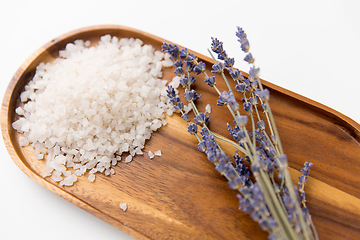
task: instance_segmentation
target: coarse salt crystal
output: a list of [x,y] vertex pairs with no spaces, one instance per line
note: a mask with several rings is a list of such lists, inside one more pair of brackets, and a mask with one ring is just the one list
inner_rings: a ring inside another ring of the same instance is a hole
[[128,155],[125,159],[125,163],[128,163],[132,161],[132,155]]
[[205,108],[205,112],[210,114],[211,112],[211,108],[210,104],[207,104]]
[[95,180],[95,174],[90,174],[88,178],[89,181],[92,182]]
[[154,158],[154,155],[149,149],[148,154],[149,158],[150,156],[150,159]]
[[19,142],[20,146],[28,146],[29,144],[29,142],[27,138],[23,137],[19,137]]
[[127,209],[127,204],[126,203],[122,203],[120,204],[119,205],[120,209],[122,209],[124,211],[128,210]]
[[154,155],[157,156],[162,156],[161,150],[158,150],[154,152]]

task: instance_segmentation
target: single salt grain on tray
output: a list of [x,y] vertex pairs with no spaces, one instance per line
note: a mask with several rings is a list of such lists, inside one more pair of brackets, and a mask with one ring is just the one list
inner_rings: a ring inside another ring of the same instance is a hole
[[132,161],[132,155],[128,155],[125,159],[125,163],[128,163]]
[[126,203],[122,203],[120,204],[119,205],[120,209],[122,209],[124,211],[128,210],[127,209],[127,204]]
[[144,45],[140,39],[126,38],[119,39],[106,34],[100,40],[97,46],[91,47],[89,41],[77,40],[73,43],[67,44],[65,49],[59,52],[59,57],[51,63],[42,63],[38,65],[34,77],[25,87],[20,96],[23,105],[15,109],[19,119],[11,124],[14,129],[23,134],[19,139],[20,146],[32,145],[39,160],[46,156],[47,162],[44,177],[51,176],[53,180],[65,186],[70,186],[82,175],[89,171],[89,181],[94,182],[96,172],[101,172],[107,175],[115,173],[113,168],[121,158],[122,153],[129,153],[124,162],[130,162],[136,154],[142,154],[145,143],[157,129],[166,124],[165,114],[172,115],[173,107],[169,104],[166,89],[167,81],[161,79],[163,66],[167,67],[172,65],[169,55],[156,50],[150,45]]
[[154,158],[155,155],[149,150],[148,153],[149,158],[150,156],[150,159]]
[[161,150],[158,150],[154,152],[154,155],[157,156],[162,156]]
[[209,113],[210,115],[211,111],[211,107],[210,104],[207,104],[205,108],[205,113]]

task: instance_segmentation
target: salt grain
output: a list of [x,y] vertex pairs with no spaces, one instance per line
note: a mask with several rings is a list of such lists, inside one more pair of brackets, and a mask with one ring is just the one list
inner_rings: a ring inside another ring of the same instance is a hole
[[95,180],[95,174],[90,174],[88,178],[89,181],[92,182]]
[[210,114],[211,112],[211,108],[210,104],[207,104],[205,108],[205,112]]
[[162,156],[161,150],[158,150],[154,152],[154,155],[157,156]]
[[27,138],[23,137],[19,137],[19,142],[20,146],[28,146],[29,144],[29,142]]
[[125,163],[128,163],[132,161],[132,155],[128,155],[125,159]]
[[150,156],[150,159],[154,158],[154,155],[149,149],[148,154],[149,158]]
[[128,210],[127,209],[127,204],[126,203],[122,203],[120,204],[119,205],[120,209],[122,209],[124,211]]

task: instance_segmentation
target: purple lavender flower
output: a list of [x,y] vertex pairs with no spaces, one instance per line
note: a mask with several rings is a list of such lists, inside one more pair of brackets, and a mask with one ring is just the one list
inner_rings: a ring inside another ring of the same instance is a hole
[[209,116],[204,113],[202,113],[200,112],[195,118],[194,120],[196,121],[196,124],[201,125],[208,123],[209,119]]
[[237,27],[237,29],[236,36],[241,39],[243,39],[247,37],[245,32],[241,27]]
[[235,59],[233,58],[226,58],[224,61],[224,66],[230,68],[232,68],[235,62]]
[[247,124],[248,120],[248,117],[245,115],[239,115],[241,116],[236,116],[236,122],[237,126],[241,128],[242,127],[243,127]]
[[313,164],[305,161],[304,166],[301,171],[300,170],[301,176],[299,178],[298,184],[299,188],[300,196],[302,203],[305,204],[306,200],[306,195],[304,189],[305,183],[307,182],[309,173],[310,173],[310,169]]
[[183,88],[184,86],[184,88],[188,86],[189,80],[187,76],[186,75],[182,75],[180,80],[180,84],[181,84]]
[[[225,155],[219,150],[217,146],[212,146],[214,147],[208,147],[205,152],[207,156],[207,158],[210,162],[215,163],[219,163],[218,166],[223,166],[223,162],[227,161],[226,160],[226,155]],[[220,171],[217,169],[216,169],[216,170]]]
[[191,134],[196,134],[197,132],[197,125],[193,123],[194,124],[189,124],[188,128],[188,132]]
[[219,63],[215,63],[212,67],[214,69],[210,72],[215,73],[219,73],[223,72],[224,68],[224,66],[221,62],[217,62]]
[[180,111],[183,110],[184,106],[182,102],[175,102],[177,103],[173,103],[173,105],[176,111]]
[[232,92],[233,91],[227,91],[229,92],[223,91],[220,95],[218,100],[217,101],[217,105],[220,106],[226,105],[229,104],[233,110],[233,111],[237,111],[239,108],[239,106]]
[[240,41],[241,45],[242,52],[243,50],[246,54],[249,50],[249,48],[250,48],[248,39],[244,39]]
[[233,157],[235,161],[236,166],[235,169],[241,178],[242,182],[242,187],[246,185],[248,186],[252,185],[252,183],[250,179],[249,180],[250,173],[249,169],[246,167],[245,163],[244,158],[240,157],[238,153],[238,151],[236,151],[236,153]]
[[175,96],[171,98],[170,101],[171,104],[176,105],[180,100],[178,96]]
[[249,78],[252,78],[256,80],[260,78],[259,77],[260,69],[259,68],[251,67],[249,71],[249,76],[250,74]]
[[186,48],[182,49],[181,49],[179,54],[179,58],[182,59],[186,59],[189,53],[188,54],[188,49]]
[[180,60],[176,60],[178,61],[175,61],[173,66],[174,68],[181,67],[183,66],[183,62]]
[[233,79],[234,81],[238,81],[242,79],[243,77],[241,71],[237,69],[231,67],[231,68],[228,69],[230,75]]
[[201,141],[198,145],[198,149],[202,152],[205,152],[206,148],[206,146],[205,141]]
[[252,103],[250,102],[244,102],[243,107],[244,105],[244,110],[248,113],[250,114],[252,111]]
[[215,162],[219,163],[218,164],[215,169],[216,169],[220,174],[225,175],[228,171],[229,175],[231,174],[230,169],[233,168],[229,160],[229,157],[224,154],[226,153],[220,152],[218,149],[219,154]]
[[179,52],[179,47],[177,45],[170,43],[169,44],[164,41],[163,45],[162,46],[162,51],[169,53],[171,55],[170,59],[174,61],[177,59]]
[[229,131],[231,136],[233,137],[236,142],[241,143],[245,140],[246,136],[246,132],[244,130],[240,130],[238,126],[236,124],[236,127],[232,128],[231,127],[228,123],[227,125],[228,127],[228,131]]
[[193,71],[194,67],[195,67],[194,62],[189,60],[190,61],[186,61],[186,70],[189,74],[190,73]]
[[211,50],[216,53],[218,54],[222,52],[223,50],[223,43],[216,38],[213,38],[212,36],[211,41],[212,39],[211,46]]
[[262,130],[265,130],[265,122],[263,120],[259,120],[256,125],[257,125],[258,128]]
[[252,105],[256,105],[257,103],[258,97],[257,99],[256,94],[254,97],[250,97],[249,99],[249,103],[250,101]]
[[246,88],[246,84],[244,83],[240,83],[235,86],[235,87],[238,92],[243,93],[245,92]]
[[237,196],[239,200],[239,208],[244,212],[248,214],[250,214],[253,210],[253,209],[250,202],[248,198],[245,198],[241,196],[243,195],[237,194]]
[[202,138],[204,142],[207,149],[210,149],[216,147],[216,142],[215,144],[214,136],[204,132],[208,131],[203,129],[206,129],[204,128],[203,127],[201,133],[203,137]]
[[184,73],[183,68],[181,67],[177,67],[174,72],[177,76],[182,76]]
[[268,101],[270,97],[270,93],[268,89],[263,89],[265,90],[261,90],[257,91],[257,95],[264,101]]
[[187,56],[186,57],[186,61],[189,62],[193,63],[193,65],[196,61],[196,56],[192,53],[188,52]]
[[184,95],[185,99],[190,102],[190,101],[194,101],[200,98],[201,96],[202,95],[197,95],[196,91],[194,90],[188,90],[190,91],[186,91]]
[[194,67],[194,71],[197,75],[200,74],[205,71],[205,63],[201,62],[200,62]]
[[183,120],[187,122],[191,120],[190,119],[188,115],[189,114],[183,113],[182,116],[181,116]]
[[205,80],[204,80],[206,84],[210,86],[211,87],[213,87],[215,84],[215,77],[213,76],[211,77],[205,77]]
[[305,161],[304,166],[301,171],[300,171],[303,177],[302,179],[305,181],[307,181],[309,173],[310,173],[310,169],[313,164],[313,163],[306,162]]
[[254,63],[255,59],[253,57],[251,53],[249,53],[245,56],[244,60],[249,63]]
[[167,91],[167,95],[170,99],[176,96],[175,89],[170,85],[168,85],[167,88],[166,93]]

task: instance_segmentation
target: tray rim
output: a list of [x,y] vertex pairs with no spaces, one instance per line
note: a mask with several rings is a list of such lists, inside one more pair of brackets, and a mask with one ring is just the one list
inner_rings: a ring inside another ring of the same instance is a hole
[[[47,181],[29,168],[21,159],[15,149],[9,132],[11,128],[11,124],[9,124],[9,105],[15,88],[20,78],[26,71],[33,61],[35,61],[39,55],[48,50],[59,41],[87,32],[102,30],[115,30],[130,31],[153,38],[154,40],[162,42],[172,42],[165,39],[137,29],[120,25],[96,25],[80,28],[63,34],[49,41],[32,53],[19,67],[11,79],[5,91],[2,102],[1,111],[1,130],[6,148],[11,158],[18,167],[30,178],[42,186],[75,205],[124,232],[137,239],[149,239],[149,238],[136,231],[136,230],[124,225],[117,220],[88,204],[57,186]],[[265,80],[261,79],[265,86],[306,104],[317,111],[333,119],[338,119],[347,125],[347,128],[351,128],[354,132],[350,135],[354,137],[358,143],[360,140],[360,124],[356,122],[352,119],[337,111],[329,107],[294,92],[281,87]],[[213,62],[213,60],[209,57],[191,50],[195,55],[209,62]],[[246,77],[247,73],[243,72]]]

